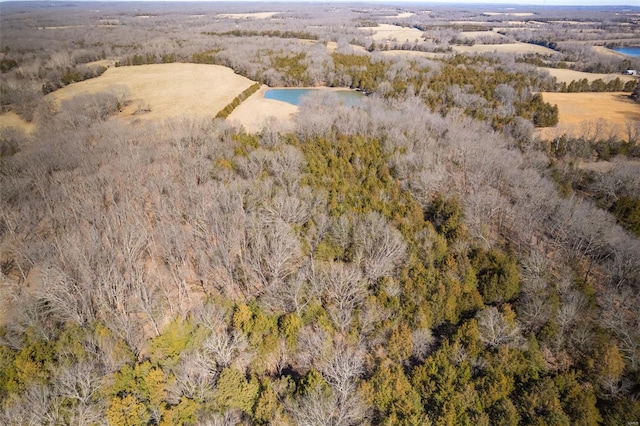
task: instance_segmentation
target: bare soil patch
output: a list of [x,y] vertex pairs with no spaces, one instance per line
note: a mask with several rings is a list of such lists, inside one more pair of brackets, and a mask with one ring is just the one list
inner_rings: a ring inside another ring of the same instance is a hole
[[[110,68],[99,77],[70,85],[48,95],[58,102],[80,94],[101,92],[124,87],[130,91],[131,105],[123,111],[122,116],[130,116],[136,119],[160,119],[183,116],[198,117],[213,117],[243,91],[251,86],[254,82],[233,72],[230,68],[216,65],[190,64],[173,63],[175,64],[160,64],[126,67]],[[150,111],[139,114],[146,109]]]
[[521,54],[526,53],[537,53],[545,55],[554,55],[558,53],[551,49],[545,47],[527,43],[506,43],[504,44],[491,44],[468,46],[452,46],[453,50],[460,53],[488,53],[492,52]]
[[539,67],[539,69],[548,71],[552,76],[556,78],[558,82],[570,83],[572,81],[576,81],[586,79],[590,82],[599,79],[601,79],[606,82],[619,78],[623,81],[635,80],[636,78],[632,76],[620,74],[608,74],[590,73],[577,71],[566,69]]
[[544,101],[558,105],[559,111],[559,122],[557,126],[540,130],[540,136],[545,139],[552,139],[563,134],[575,137],[583,136],[592,137],[597,133],[602,138],[614,135],[623,138],[627,122],[640,121],[640,105],[631,100],[628,93],[621,92],[599,93],[554,93],[546,92],[542,93]]

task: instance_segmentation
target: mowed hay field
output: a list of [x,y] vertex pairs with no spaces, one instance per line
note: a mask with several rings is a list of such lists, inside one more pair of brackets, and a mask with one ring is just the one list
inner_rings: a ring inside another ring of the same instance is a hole
[[[213,117],[237,96],[254,83],[252,80],[236,74],[230,68],[214,65],[173,63],[111,68],[99,77],[72,84],[50,94],[55,101],[60,102],[81,94],[94,93],[122,88],[128,89],[131,103],[121,114],[126,117],[145,119],[160,119],[185,116],[194,117]],[[148,108],[149,112],[139,113]]]
[[629,93],[621,92],[595,93],[558,93],[542,92],[543,100],[559,107],[559,122],[556,127],[540,129],[540,136],[545,139],[552,139],[563,134],[576,137],[593,135],[600,123],[607,125],[599,130],[605,133],[600,136],[605,137],[613,133],[624,139],[625,129],[628,122],[635,121],[640,121],[640,104],[636,103],[629,98]]

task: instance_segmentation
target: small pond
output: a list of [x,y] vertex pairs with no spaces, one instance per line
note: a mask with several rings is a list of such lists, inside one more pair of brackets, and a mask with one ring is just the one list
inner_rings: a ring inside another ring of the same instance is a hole
[[[298,106],[303,97],[312,91],[319,90],[327,90],[325,89],[290,89],[270,89],[265,92],[264,98],[277,100],[289,103]],[[346,106],[361,106],[364,96],[361,92],[350,90],[339,90],[334,92]]]
[[618,47],[617,48],[613,48],[611,49],[615,51],[629,56],[637,57],[640,57],[640,47]]

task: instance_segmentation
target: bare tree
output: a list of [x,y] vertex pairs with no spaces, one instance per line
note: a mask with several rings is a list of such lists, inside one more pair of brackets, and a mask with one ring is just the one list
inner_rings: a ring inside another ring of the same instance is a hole
[[53,393],[50,387],[43,385],[33,385],[28,388],[20,395],[15,394],[10,398],[3,402],[2,410],[0,410],[0,419],[4,424],[11,425],[19,425],[23,424],[32,425],[57,424],[64,422],[64,412],[61,398]]
[[258,279],[260,283],[253,283],[251,291],[255,294],[261,293],[265,287],[282,285],[285,280],[295,272],[295,267],[301,255],[299,240],[290,226],[280,219],[266,220],[257,216],[251,216],[247,230],[246,246],[243,248],[247,266]]
[[261,295],[260,300],[263,305],[274,311],[287,313],[294,312],[300,316],[305,307],[312,301],[315,296],[309,280],[309,276],[311,267],[307,265],[303,265],[294,275],[290,277],[281,286],[273,286],[266,288],[264,293]]
[[215,363],[216,367],[219,371],[232,364],[232,363],[241,369],[247,365],[251,359],[248,349],[248,343],[246,337],[243,333],[236,330],[229,332],[225,330],[213,331],[210,336],[203,342],[202,347],[205,355],[209,357]]
[[103,417],[103,405],[99,397],[99,393],[104,384],[105,377],[104,373],[94,361],[80,361],[72,364],[66,368],[61,368],[56,375],[55,388],[56,393],[62,397],[74,402],[68,409],[68,414],[75,424],[90,424],[99,423]]
[[42,278],[42,287],[38,292],[38,297],[45,301],[50,314],[59,319],[65,321],[72,321],[80,325],[90,323],[96,319],[97,314],[92,295],[91,289],[86,282],[79,281],[69,277],[62,271],[58,267],[43,267]]
[[181,394],[191,399],[202,401],[212,397],[212,393],[215,389],[215,385],[219,372],[218,367],[213,359],[199,351],[186,352],[186,351],[181,354],[180,359],[174,371],[177,389]]
[[348,330],[353,317],[353,312],[362,302],[366,296],[368,284],[359,268],[349,264],[339,263],[331,263],[327,264],[319,265],[314,274],[310,277],[313,288],[327,307],[329,315],[336,326],[343,334]]
[[476,317],[478,321],[478,328],[480,335],[480,340],[490,346],[495,348],[504,344],[515,346],[520,346],[523,342],[520,328],[516,322],[507,322],[501,312],[495,307],[489,307],[479,311]]
[[598,301],[601,306],[601,312],[600,323],[615,334],[619,341],[619,347],[620,351],[634,369],[640,367],[640,334],[638,331],[638,325],[640,322],[640,316],[637,307],[640,302],[640,297],[637,292],[627,287],[620,288],[608,288],[599,296]]
[[362,266],[365,276],[373,282],[385,275],[391,274],[398,265],[402,262],[405,257],[407,245],[399,231],[389,224],[388,221],[377,212],[372,212],[357,221],[354,227],[354,240],[355,250],[354,261]]
[[361,424],[366,416],[366,406],[357,392],[349,394],[347,398],[343,400],[338,399],[331,390],[325,390],[318,386],[288,406],[288,410],[296,423],[302,426],[341,426]]

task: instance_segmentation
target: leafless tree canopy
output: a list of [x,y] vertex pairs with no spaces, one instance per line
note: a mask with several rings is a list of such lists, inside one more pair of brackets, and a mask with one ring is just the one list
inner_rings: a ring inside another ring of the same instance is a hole
[[[536,93],[561,88],[541,66],[614,73],[640,68],[640,59],[604,55],[602,48],[638,45],[638,8],[503,8],[403,5],[172,3],[28,4],[2,3],[0,65],[0,424],[271,424],[296,425],[461,424],[633,424],[640,416],[637,381],[640,365],[640,220],[639,127],[631,119],[619,135],[609,134],[601,122],[585,129],[583,137],[542,140],[534,126],[547,107]],[[106,66],[132,66],[172,62],[226,65],[239,74],[266,85],[349,87],[367,93],[358,107],[345,106],[332,91],[319,91],[304,98],[287,133],[272,121],[252,135],[222,119],[171,118],[152,122],[134,114],[136,96],[122,85],[56,102],[50,92],[100,75]],[[509,53],[456,54],[460,47],[513,45],[516,41],[547,47],[548,56]],[[382,38],[381,31],[417,35],[403,40]],[[21,129],[3,124],[21,118]]]

